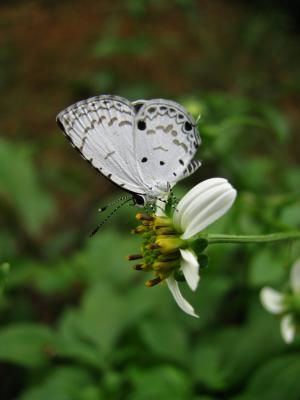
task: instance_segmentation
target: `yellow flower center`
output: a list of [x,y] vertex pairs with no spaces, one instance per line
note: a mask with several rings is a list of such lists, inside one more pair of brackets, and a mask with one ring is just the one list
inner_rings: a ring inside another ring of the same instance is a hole
[[140,263],[135,265],[134,269],[141,271],[148,272],[152,271],[155,276],[153,279],[146,281],[146,286],[151,287],[161,282],[165,279],[172,273],[179,270],[180,266],[180,257],[181,257],[179,249],[185,248],[187,246],[187,242],[180,238],[180,234],[173,226],[171,218],[164,216],[157,216],[154,214],[149,214],[139,213],[135,216],[140,223],[133,231],[133,233],[142,235],[143,241],[141,248],[141,254],[137,254],[128,256],[128,260],[134,260],[141,259]]

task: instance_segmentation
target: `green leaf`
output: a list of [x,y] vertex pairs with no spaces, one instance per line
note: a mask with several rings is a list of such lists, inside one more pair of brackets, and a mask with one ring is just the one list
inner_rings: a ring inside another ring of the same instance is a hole
[[[75,255],[72,264],[78,266],[78,270],[80,270],[82,278],[86,280],[90,284],[97,283],[99,280],[112,282],[115,284],[123,286],[127,286],[129,281],[134,277],[130,263],[125,259],[126,255],[138,253],[141,243],[140,238],[128,233],[128,237],[120,234],[112,230],[107,229],[106,231],[103,230],[98,236],[94,236],[92,240],[88,240],[85,248],[79,253]],[[116,248],[116,242],[117,244],[117,251]]]
[[217,344],[211,343],[204,338],[197,346],[192,355],[192,369],[194,377],[201,383],[207,387],[216,390],[220,390],[226,387],[226,373],[224,370],[221,358],[220,350],[218,348]]
[[283,255],[277,245],[277,251],[272,250],[269,245],[267,248],[263,248],[255,252],[250,262],[249,271],[249,281],[250,285],[255,286],[260,286],[273,284],[277,284],[282,281],[285,274],[284,266],[286,262],[285,257],[285,252]]
[[57,352],[58,356],[74,360],[76,362],[82,363],[93,367],[99,369],[103,367],[103,361],[104,362],[102,354],[97,347],[95,343],[87,339],[86,335],[81,332],[81,320],[77,310],[68,309],[66,313],[62,317],[59,326],[59,339],[57,345]]
[[49,376],[46,375],[46,379],[42,383],[27,390],[19,399],[24,400],[99,400],[103,399],[100,389],[94,385],[92,378],[87,370],[81,369],[75,366],[71,367],[63,367],[57,368],[51,371]]
[[174,400],[190,400],[192,395],[191,388],[191,381],[189,376],[188,376],[182,371],[170,365],[163,365],[165,364],[159,366],[140,370],[136,368],[132,368],[129,372],[130,381],[133,386],[133,390],[130,396],[130,400],[151,400],[155,399]]
[[271,360],[262,365],[259,369],[255,370],[251,377],[244,394],[235,398],[237,400],[249,400],[262,398],[265,400],[285,399],[294,400],[298,400],[300,397],[300,387],[299,383],[300,369],[300,354],[298,352],[294,354],[286,354]]
[[281,141],[283,141],[288,137],[289,131],[289,127],[288,122],[285,116],[278,110],[273,107],[267,105],[260,107],[260,109],[259,109],[263,116],[266,122]]
[[53,213],[54,209],[54,204],[53,200],[42,188],[40,184],[37,171],[33,165],[32,154],[28,151],[28,147],[12,144],[0,138],[0,201],[9,206],[16,215],[21,221],[25,228],[30,234],[35,235],[39,233],[43,225]]
[[[217,276],[213,274],[213,268],[205,269],[201,280],[199,284],[199,288],[196,293],[193,297],[192,303],[195,307],[198,312],[200,317],[197,321],[198,329],[199,327],[204,328],[218,318],[219,314],[224,306],[224,302],[223,300],[226,293],[228,292],[232,285],[231,279],[227,277],[223,277]],[[186,288],[183,288],[183,292],[184,296],[188,295],[190,299],[190,290]]]
[[4,263],[0,265],[0,292],[3,292],[5,288],[6,283],[8,278],[9,270],[10,272],[10,267],[9,263]]
[[299,228],[300,224],[300,211],[299,213],[300,206],[300,202],[299,200],[293,204],[285,206],[282,210],[279,217],[280,220],[291,227],[291,229],[295,229]]
[[[64,322],[64,334],[72,338],[73,343],[68,344],[70,352],[74,354],[75,344],[73,339],[81,341],[90,345],[82,346],[78,350],[77,356],[82,356],[95,365],[95,362],[90,353],[93,347],[98,359],[98,366],[102,366],[102,361],[108,354],[113,354],[118,340],[123,333],[151,308],[155,307],[159,300],[159,296],[151,296],[147,297],[144,293],[147,289],[142,287],[135,289],[128,293],[119,291],[108,283],[103,282],[99,282],[86,292],[79,310],[72,315],[68,323]],[[140,294],[143,290],[143,296]]]
[[34,367],[38,367],[47,363],[51,354],[55,353],[56,345],[56,339],[54,333],[48,328],[44,326],[35,324],[16,324],[3,328],[0,332],[0,360],[9,362],[30,368]]
[[87,338],[96,344],[102,354],[107,354],[112,350],[118,338],[127,322],[128,316],[128,307],[126,303],[116,290],[112,288],[109,284],[99,283],[87,292],[83,300],[79,316],[79,320],[81,325],[81,332]]
[[279,354],[285,346],[280,335],[279,324],[273,315],[268,314],[255,302],[257,309],[252,319],[246,324],[239,328],[230,328],[225,330],[218,335],[217,340],[221,355],[221,363],[227,367],[224,370],[226,383],[230,388],[247,378],[252,371],[272,356]]
[[154,354],[161,359],[167,359],[179,361],[185,364],[186,360],[186,356],[188,349],[188,338],[185,329],[179,324],[169,319],[160,320],[158,319],[152,319],[141,323],[140,330],[142,339],[146,344],[150,353]]

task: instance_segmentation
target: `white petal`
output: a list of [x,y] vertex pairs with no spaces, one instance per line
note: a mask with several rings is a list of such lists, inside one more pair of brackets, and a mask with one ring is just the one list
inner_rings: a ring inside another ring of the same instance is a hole
[[218,185],[210,188],[203,193],[203,192],[197,197],[192,200],[186,208],[183,213],[181,219],[181,225],[183,229],[186,229],[187,224],[191,221],[193,216],[203,209],[208,206],[217,198],[225,192],[228,188],[228,181]]
[[300,259],[296,261],[291,268],[290,278],[290,282],[292,290],[295,293],[300,293]]
[[194,291],[196,290],[200,278],[199,273],[199,265],[197,257],[195,253],[191,250],[180,249],[181,257],[180,266],[189,287]]
[[199,183],[188,192],[179,202],[174,213],[173,218],[173,222],[175,226],[179,229],[181,229],[181,222],[182,216],[186,209],[190,204],[192,202],[196,199],[204,195],[210,189],[218,186],[227,182],[227,180],[222,178],[211,178]]
[[281,321],[281,334],[283,338],[286,343],[291,343],[294,339],[296,331],[295,323],[294,322],[293,317],[291,314],[287,314],[289,315],[284,316]]
[[260,299],[262,304],[266,310],[273,314],[279,314],[283,312],[284,311],[283,298],[284,296],[279,292],[269,287],[265,287],[261,290],[260,295]]
[[180,291],[178,286],[178,282],[175,280],[173,276],[170,276],[170,277],[166,279],[167,284],[176,302],[181,309],[188,314],[195,317],[199,317],[198,316],[195,312],[193,307],[184,299]]
[[196,200],[191,204],[190,209],[191,207],[189,218],[185,222],[184,232],[182,236],[183,239],[187,239],[202,231],[208,226],[214,222],[226,213],[232,205],[236,197],[236,190],[228,183],[226,184],[219,187],[221,188],[216,188],[211,196],[207,200],[205,205],[203,201],[196,204]]

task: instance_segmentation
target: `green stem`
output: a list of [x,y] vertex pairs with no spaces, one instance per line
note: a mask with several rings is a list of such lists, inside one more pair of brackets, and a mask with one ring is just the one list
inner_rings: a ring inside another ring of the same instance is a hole
[[289,232],[282,232],[263,235],[237,235],[215,234],[208,234],[204,237],[208,242],[208,244],[227,243],[256,243],[273,242],[282,241],[295,240],[300,239],[300,231],[293,231]]

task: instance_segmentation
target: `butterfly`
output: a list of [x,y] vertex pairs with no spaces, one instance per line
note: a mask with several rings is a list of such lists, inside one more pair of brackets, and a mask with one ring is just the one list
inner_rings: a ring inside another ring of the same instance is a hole
[[57,123],[70,142],[91,165],[107,178],[118,186],[131,193],[135,204],[141,207],[155,203],[156,199],[164,198],[177,182],[193,173],[201,165],[200,161],[193,159],[201,140],[194,120],[181,105],[171,100],[159,99],[130,101],[124,98],[112,95],[101,95],[75,103],[59,113],[57,117]]

